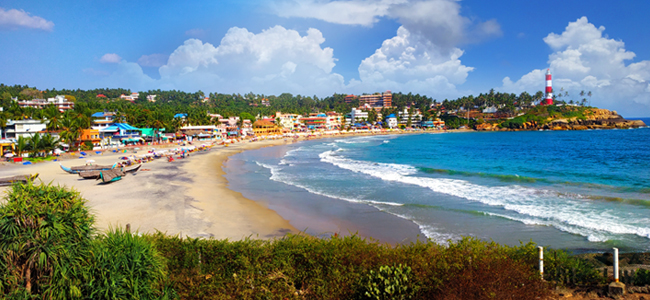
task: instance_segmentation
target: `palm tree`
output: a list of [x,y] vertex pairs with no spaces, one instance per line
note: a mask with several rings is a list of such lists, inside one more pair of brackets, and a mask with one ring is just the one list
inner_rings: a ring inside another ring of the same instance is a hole
[[40,154],[41,148],[40,150],[41,142],[41,136],[39,133],[35,133],[37,134],[32,135],[30,139],[27,140],[29,146],[28,147],[32,152],[32,156],[36,157],[41,155]]
[[46,133],[41,139],[41,148],[45,153],[46,156],[53,152],[59,144],[59,140],[48,133]]
[[65,117],[61,122],[62,131],[60,135],[62,140],[66,141],[68,143],[70,150],[74,147],[78,140],[81,135],[81,131],[79,126],[76,120],[69,117]]
[[24,136],[19,136],[16,143],[15,149],[17,153],[18,157],[22,157],[22,153],[26,150],[29,148],[28,139],[23,137]]

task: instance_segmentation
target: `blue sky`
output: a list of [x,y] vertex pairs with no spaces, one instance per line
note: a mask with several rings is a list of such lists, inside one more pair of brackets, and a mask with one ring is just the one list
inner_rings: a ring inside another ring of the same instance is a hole
[[515,93],[543,91],[545,68],[552,68],[555,92],[562,88],[569,93],[568,99],[578,100],[579,90],[592,91],[591,105],[615,110],[627,117],[650,117],[650,22],[645,15],[650,9],[650,1],[535,1],[369,0],[133,1],[110,0],[86,1],[0,1],[0,82],[6,84],[25,84],[42,88],[78,88],[121,87],[139,91],[154,89],[174,89],[192,92],[246,93],[277,94],[284,92],[322,97],[336,93],[369,93],[387,90],[425,94],[439,100],[495,90]]

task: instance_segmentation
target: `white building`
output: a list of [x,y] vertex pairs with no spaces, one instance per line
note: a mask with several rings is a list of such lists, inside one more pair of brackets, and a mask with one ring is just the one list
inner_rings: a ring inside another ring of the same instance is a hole
[[155,97],[156,99],[157,95],[147,95],[146,99],[150,102],[156,102]]
[[135,92],[132,92],[130,96],[124,95],[125,94],[120,95],[120,98],[128,101],[133,102],[139,98],[139,93]]
[[342,115],[335,112],[329,112],[325,115],[327,115],[326,127],[329,129],[333,129],[341,126],[343,122],[343,117]]
[[58,95],[53,98],[43,99],[36,99],[30,100],[18,101],[18,105],[21,107],[30,107],[40,109],[42,109],[50,105],[54,105],[58,108],[60,112],[64,112],[66,110],[72,109],[74,106],[74,102],[67,100],[64,95]]
[[91,128],[99,130],[104,129],[108,127],[112,124],[115,123],[119,123],[119,120],[115,120],[115,113],[113,112],[98,112],[91,115],[93,124],[92,124]]
[[276,112],[275,119],[280,118],[280,124],[276,124],[284,128],[292,130],[297,127],[300,127],[301,121],[300,123],[301,116],[297,114],[283,114],[280,112]]
[[36,133],[46,130],[46,124],[38,120],[27,119],[29,120],[10,120],[6,123],[5,134],[7,139],[16,139],[20,136],[27,138],[31,137]]
[[356,123],[360,122],[367,121],[368,117],[368,112],[366,112],[356,108],[352,108],[350,115],[351,119],[352,122]]
[[[404,111],[399,111],[399,124],[404,125],[408,124],[409,114],[409,108],[404,108]],[[412,115],[410,115],[412,125],[418,123],[422,120],[422,116],[419,110],[415,108]]]
[[389,129],[390,128],[397,128],[398,124],[398,122],[397,117],[393,114],[391,114],[386,117],[385,121]]

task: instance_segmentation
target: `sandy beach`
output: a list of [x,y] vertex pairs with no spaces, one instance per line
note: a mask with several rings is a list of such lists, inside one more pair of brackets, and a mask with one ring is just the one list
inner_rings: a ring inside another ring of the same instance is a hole
[[[160,231],[172,235],[180,235],[184,237],[213,237],[219,239],[240,239],[248,236],[265,239],[283,235],[288,232],[299,232],[273,211],[228,189],[228,181],[223,177],[222,164],[231,155],[249,149],[271,146],[285,141],[279,140],[268,140],[251,143],[245,142],[227,146],[216,146],[207,151],[193,153],[187,158],[169,162],[165,159],[159,159],[143,164],[139,172],[127,175],[121,180],[108,184],[102,184],[95,180],[85,180],[75,174],[69,174],[60,169],[59,162],[68,167],[85,164],[90,158],[97,164],[111,164],[119,161],[121,156],[134,154],[132,149],[127,154],[107,152],[100,154],[90,154],[83,159],[71,158],[55,162],[44,162],[28,165],[5,163],[0,167],[0,177],[25,174],[39,174],[37,183],[43,182],[75,189],[88,201],[88,205],[96,218],[96,228],[101,231],[111,227],[129,225],[140,232],[151,232]],[[140,147],[139,154],[146,152],[147,147]],[[3,194],[11,187],[1,187]],[[167,147],[178,147],[176,144]]]
[[[179,148],[176,144],[149,146],[140,146],[136,154],[133,148],[127,149],[127,153],[115,153],[108,151],[98,154],[88,150],[86,158],[68,155],[58,160],[25,165],[18,163],[1,163],[0,168],[0,177],[39,173],[36,183],[49,183],[74,189],[80,193],[95,216],[96,229],[103,231],[109,228],[129,224],[133,230],[152,233],[158,231],[171,235],[237,240],[248,237],[266,239],[283,236],[287,233],[298,233],[306,229],[299,230],[277,212],[267,207],[268,203],[251,200],[230,189],[223,168],[230,156],[248,150],[279,145],[287,143],[284,139],[252,141],[246,141],[225,146],[216,145],[207,151],[194,152],[187,158],[169,162],[165,159],[158,159],[144,164],[136,174],[127,174],[122,180],[102,185],[100,181],[83,179],[77,175],[64,172],[58,164],[62,164],[66,167],[84,165],[87,160],[94,160],[94,164],[112,164],[120,161],[120,157],[145,153],[152,148]],[[374,218],[384,223],[385,214],[372,210]],[[344,233],[348,230],[334,226],[331,230]],[[369,236],[371,232],[364,233],[364,228],[355,228],[362,235]],[[300,214],[300,208],[291,208],[293,216]],[[335,137],[367,135],[363,134],[343,134]],[[313,136],[307,139],[327,138],[333,136]],[[11,187],[0,187],[0,192],[5,193]],[[300,226],[309,226],[304,222],[295,222]],[[298,142],[290,139],[288,143]],[[307,140],[304,136],[299,141]]]

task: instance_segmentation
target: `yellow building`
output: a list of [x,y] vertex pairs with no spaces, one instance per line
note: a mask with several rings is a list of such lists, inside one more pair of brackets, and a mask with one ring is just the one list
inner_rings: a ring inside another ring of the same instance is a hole
[[282,130],[274,124],[268,121],[261,120],[257,120],[253,125],[253,131],[256,136],[278,135],[282,135]]
[[13,142],[12,141],[3,139],[4,140],[0,140],[0,155],[4,155],[5,152],[14,152],[15,146]]

